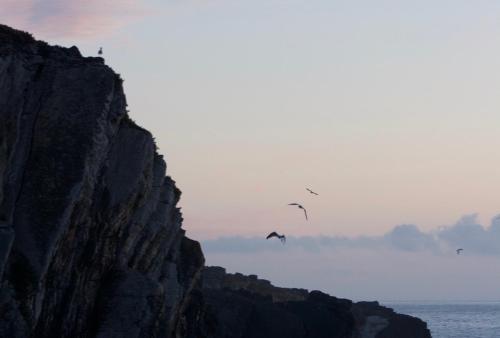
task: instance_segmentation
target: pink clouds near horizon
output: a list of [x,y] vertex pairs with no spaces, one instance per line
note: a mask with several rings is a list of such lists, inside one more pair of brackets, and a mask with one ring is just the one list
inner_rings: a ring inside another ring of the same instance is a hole
[[129,24],[137,21],[152,13],[148,9],[144,1],[122,0],[89,0],[85,1],[77,0],[68,1],[60,0],[0,0],[0,22],[32,33],[37,37],[44,38],[60,39],[73,38],[89,39],[104,35],[108,35]]

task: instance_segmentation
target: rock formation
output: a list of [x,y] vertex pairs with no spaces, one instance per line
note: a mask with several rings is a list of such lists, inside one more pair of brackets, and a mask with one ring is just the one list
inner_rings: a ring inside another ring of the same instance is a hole
[[[299,338],[313,337],[318,338],[341,338],[345,337],[360,338],[394,338],[398,337],[411,338],[431,337],[426,324],[419,319],[404,315],[397,314],[391,309],[381,306],[376,302],[364,302],[354,303],[349,300],[336,298],[318,291],[308,292],[302,289],[291,289],[275,287],[268,281],[258,279],[256,275],[228,274],[222,267],[206,267],[203,272],[202,289],[205,309],[201,312],[212,331],[205,329],[204,335],[213,337],[256,338],[280,337]],[[192,332],[190,338],[200,336],[200,332]]]
[[0,194],[0,268],[3,272],[0,300],[0,337],[168,337],[175,328],[179,311],[187,295],[196,283],[204,261],[199,245],[184,236],[181,214],[176,206],[180,193],[171,179],[165,176],[166,163],[157,153],[152,135],[128,119],[121,78],[104,64],[102,58],[83,58],[75,47],[69,49],[51,46],[34,40],[30,35],[1,26],[0,32],[0,176],[2,187]]
[[[182,216],[176,205],[181,194],[170,177],[165,177],[166,163],[158,153],[152,135],[128,118],[121,78],[105,65],[102,58],[82,57],[76,47],[69,48],[55,47],[33,39],[29,34],[0,25],[0,337],[269,337],[274,336],[273,317],[295,319],[296,327],[283,328],[299,332],[289,337],[322,337],[317,325],[337,332],[329,337],[351,337],[368,323],[400,332],[424,325],[412,318],[401,331],[392,322],[402,323],[394,313],[373,304],[356,309],[350,301],[337,299],[320,293],[276,288],[254,277],[248,284],[243,276],[227,277],[231,283],[208,279],[202,289],[203,254],[198,243],[187,238],[181,226]],[[242,319],[227,311],[230,303],[241,310]],[[396,334],[375,337],[402,337]],[[424,334],[406,337],[429,337]]]

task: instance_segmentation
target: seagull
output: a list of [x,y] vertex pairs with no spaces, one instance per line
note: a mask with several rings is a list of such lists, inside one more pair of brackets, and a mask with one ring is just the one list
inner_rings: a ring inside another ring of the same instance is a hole
[[461,251],[465,250],[462,248],[460,248],[456,250],[457,255],[460,255]]
[[273,232],[269,234],[266,238],[267,239],[274,237],[279,238],[283,244],[286,242],[286,238],[285,235],[280,235],[276,232]]
[[98,55],[102,55],[103,53],[103,49],[101,46],[98,52]]
[[319,194],[315,192],[308,188],[305,189],[310,193],[315,195],[319,195]]
[[306,220],[308,220],[307,213],[306,209],[301,205],[297,203],[291,203],[287,205],[293,206],[297,206],[298,208],[303,210],[305,215]]

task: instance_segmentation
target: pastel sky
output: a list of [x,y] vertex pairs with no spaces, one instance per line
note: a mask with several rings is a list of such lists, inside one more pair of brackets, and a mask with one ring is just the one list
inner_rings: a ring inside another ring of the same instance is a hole
[[[0,22],[31,31],[38,38],[66,46],[77,45],[84,55],[94,55],[103,45],[106,62],[124,77],[131,117],[154,134],[161,152],[166,155],[168,170],[183,192],[181,203],[189,236],[210,243],[223,237],[254,238],[273,230],[297,237],[382,236],[401,224],[416,224],[423,233],[431,233],[467,214],[478,213],[476,224],[487,224],[500,210],[500,2],[495,0],[382,0],[378,1],[286,0],[85,0],[0,0]],[[208,263],[224,263],[245,272],[259,268],[245,263],[251,260],[251,252],[230,257],[216,250],[207,254]],[[286,206],[291,202],[302,202],[311,216],[306,223],[299,210]],[[257,272],[281,281],[286,278],[264,267]],[[493,258],[479,255],[477,269],[488,266]],[[274,261],[280,261],[277,252],[258,253]],[[305,257],[316,262],[322,255],[309,252]],[[307,194],[306,186],[320,193],[320,197]],[[484,294],[469,293],[470,298],[484,298]],[[434,295],[423,290],[414,296]],[[438,255],[428,251],[416,255]],[[304,284],[313,285],[317,280],[311,279]],[[396,262],[402,257],[392,253]],[[359,262],[365,258],[360,250]]]

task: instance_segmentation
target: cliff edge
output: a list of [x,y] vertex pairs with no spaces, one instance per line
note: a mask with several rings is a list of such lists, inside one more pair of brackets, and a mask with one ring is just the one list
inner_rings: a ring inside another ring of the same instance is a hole
[[0,268],[2,283],[0,298],[0,337],[168,337],[174,332],[178,314],[200,274],[204,260],[199,244],[186,238],[181,228],[182,216],[176,205],[181,194],[170,177],[165,177],[166,165],[162,157],[158,155],[152,135],[132,122],[127,115],[125,98],[120,77],[104,64],[102,58],[83,58],[75,46],[69,49],[51,46],[35,40],[28,34],[0,26],[0,204]]
[[[220,269],[204,269],[204,258],[199,243],[187,238],[182,227],[182,216],[177,204],[181,194],[173,180],[166,175],[166,162],[158,153],[152,135],[128,118],[121,78],[98,57],[82,57],[77,48],[62,48],[34,40],[31,35],[0,25],[0,337],[198,337],[321,337],[328,333],[330,337],[430,337],[424,323],[412,318],[404,325],[393,312],[376,304],[358,305],[317,292],[295,289],[277,288],[255,276],[229,275]],[[368,322],[384,329],[358,335]],[[290,324],[277,330],[271,323],[284,319]],[[408,334],[419,327],[419,334]]]

